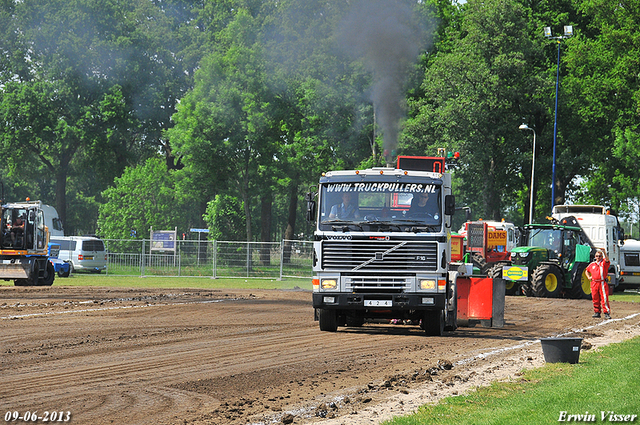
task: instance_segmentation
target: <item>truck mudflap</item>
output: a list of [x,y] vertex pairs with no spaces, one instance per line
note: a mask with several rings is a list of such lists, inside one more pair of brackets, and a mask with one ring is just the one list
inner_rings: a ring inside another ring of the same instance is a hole
[[349,310],[390,311],[431,310],[444,309],[445,305],[446,293],[405,293],[397,294],[375,293],[350,293],[348,294],[336,292],[313,293],[313,308]]

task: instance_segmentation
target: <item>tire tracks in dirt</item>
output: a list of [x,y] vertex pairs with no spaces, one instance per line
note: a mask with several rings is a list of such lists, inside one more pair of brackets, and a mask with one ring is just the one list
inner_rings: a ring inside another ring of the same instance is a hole
[[[523,343],[531,351],[539,338],[591,327],[589,303],[578,300],[544,300],[509,297],[505,314],[507,324],[504,329],[464,328],[442,337],[425,337],[418,327],[368,324],[360,328],[341,328],[335,333],[320,332],[313,318],[309,292],[301,291],[134,289],[53,287],[44,289],[0,287],[0,310],[3,317],[22,316],[0,321],[0,377],[0,411],[69,410],[77,424],[239,424],[280,421],[288,414],[295,423],[312,423],[333,415],[343,420],[356,419],[368,409],[381,410],[391,395],[410,397],[423,380],[439,387],[430,391],[442,392],[462,380],[471,381],[472,367],[480,365],[486,368],[474,375],[487,382],[497,375],[490,371],[507,368],[499,361],[507,355],[497,354],[463,364],[458,362]],[[637,305],[613,304],[614,314],[639,312]],[[432,370],[441,360],[453,364],[453,370]],[[531,360],[508,360],[519,367]],[[601,328],[624,326],[616,321]],[[93,303],[101,307],[86,308]],[[595,335],[601,330],[589,329]]]

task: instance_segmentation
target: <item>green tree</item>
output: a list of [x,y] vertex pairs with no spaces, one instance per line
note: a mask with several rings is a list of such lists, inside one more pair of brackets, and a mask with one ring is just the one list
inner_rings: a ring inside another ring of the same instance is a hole
[[[239,10],[234,19],[225,30],[224,43],[227,47],[204,58],[197,74],[195,87],[182,101],[174,118],[176,126],[167,133],[172,143],[193,169],[203,171],[202,194],[210,198],[215,193],[216,187],[206,190],[207,183],[231,182],[236,195],[242,199],[246,221],[246,241],[252,241],[251,204],[261,185],[257,175],[260,164],[272,161],[274,136],[272,132],[270,114],[270,93],[265,83],[264,63],[260,44],[257,39],[258,21],[246,10]],[[210,170],[218,170],[215,174]]]
[[410,101],[411,116],[406,125],[402,144],[405,153],[435,155],[438,147],[461,151],[462,158],[456,170],[458,203],[471,206],[476,217],[500,220],[507,208],[526,198],[524,190],[530,170],[525,160],[530,158],[530,140],[517,133],[520,117],[540,113],[532,103],[536,93],[544,84],[530,64],[540,60],[541,51],[530,41],[527,31],[527,10],[518,3],[506,0],[470,1],[466,4],[460,30],[449,38],[450,50],[442,52],[430,60],[421,89],[425,96]]
[[66,215],[66,185],[71,162],[78,150],[97,141],[102,129],[99,122],[92,118],[107,112],[101,108],[101,97],[94,98],[94,94],[72,88],[62,81],[30,81],[26,82],[10,82],[5,85],[0,102],[0,109],[2,120],[6,125],[0,135],[2,142],[2,154],[11,163],[10,174],[18,178],[30,179],[30,172],[42,164],[46,173],[56,181],[56,207],[63,222]]
[[[2,40],[0,66],[0,111],[7,125],[0,128],[3,145],[2,154],[11,165],[9,178],[35,186],[34,175],[56,184],[51,197],[64,220],[69,203],[80,203],[87,199],[98,199],[102,190],[129,165],[162,151],[171,167],[177,165],[171,149],[161,134],[169,125],[177,101],[190,86],[197,58],[190,46],[199,36],[197,28],[193,25],[192,2],[174,0],[158,3],[145,0],[100,2],[93,0],[28,0],[18,2],[8,1],[0,3],[0,17]],[[79,209],[75,208],[65,224],[69,230],[84,228],[88,220],[95,224],[96,208],[87,208],[85,217],[78,216]],[[29,167],[23,162],[26,152],[30,152]],[[69,194],[69,188],[77,192]]]
[[122,176],[115,179],[114,185],[105,190],[102,195],[107,202],[100,205],[98,221],[98,231],[100,236],[112,239],[129,239],[133,230],[140,238],[148,234],[151,227],[157,230],[178,228],[180,232],[187,231],[195,223],[199,223],[194,198],[178,190],[180,179],[184,178],[180,171],[170,170],[162,158],[149,158],[145,164],[126,168]]
[[608,2],[603,0],[586,0],[581,3],[580,13],[592,17],[592,22],[579,33],[565,55],[570,74],[565,83],[571,95],[571,105],[580,119],[577,127],[582,128],[581,148],[589,158],[589,167],[582,172],[583,184],[577,195],[581,201],[607,205],[627,212],[631,203],[632,212],[636,211],[635,203],[640,195],[640,173],[637,166],[640,155],[640,129],[639,124],[640,111],[640,5],[633,1]]
[[246,236],[243,230],[245,222],[244,211],[241,201],[237,198],[222,194],[214,196],[216,197],[207,203],[207,208],[203,218],[210,230],[209,235],[209,240],[236,241],[242,241]]

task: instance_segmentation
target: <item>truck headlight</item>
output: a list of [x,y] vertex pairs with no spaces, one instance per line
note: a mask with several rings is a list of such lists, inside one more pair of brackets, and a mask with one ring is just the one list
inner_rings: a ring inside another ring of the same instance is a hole
[[332,290],[337,288],[337,281],[334,279],[325,279],[327,280],[322,280],[322,281],[321,285],[322,289]]
[[436,287],[436,281],[432,279],[427,279],[423,280],[420,280],[420,289],[425,290],[434,290]]

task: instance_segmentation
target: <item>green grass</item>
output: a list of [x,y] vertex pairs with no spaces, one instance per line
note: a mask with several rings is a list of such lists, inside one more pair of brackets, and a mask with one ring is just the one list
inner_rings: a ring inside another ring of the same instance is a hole
[[634,291],[616,292],[610,296],[610,300],[614,301],[635,302],[640,302],[640,293],[636,290]]
[[525,372],[516,382],[496,382],[487,387],[480,388],[466,396],[448,397],[436,405],[425,405],[415,414],[394,419],[384,423],[392,425],[427,424],[436,423],[440,425],[453,424],[495,425],[506,424],[545,424],[558,423],[562,411],[567,415],[594,414],[596,423],[610,422],[601,418],[601,412],[613,411],[617,414],[637,414],[634,423],[640,423],[640,392],[637,387],[640,380],[640,337],[607,346],[597,351],[582,351],[579,364],[547,364],[543,367]]
[[[201,288],[220,289],[224,288],[253,289],[290,289],[299,288],[312,290],[311,279],[284,279],[280,282],[275,278],[268,279],[242,278],[227,278],[215,279],[208,277],[164,277],[116,276],[101,274],[76,273],[67,278],[56,277],[53,286],[93,286],[139,288]],[[0,286],[13,286],[13,281],[0,281]]]

